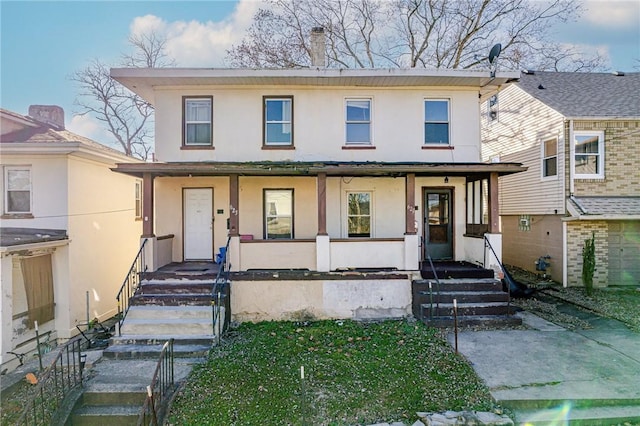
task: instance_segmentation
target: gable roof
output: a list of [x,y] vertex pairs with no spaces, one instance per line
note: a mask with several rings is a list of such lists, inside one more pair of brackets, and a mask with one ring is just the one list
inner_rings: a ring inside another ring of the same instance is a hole
[[21,128],[12,132],[0,135],[0,147],[4,150],[11,147],[11,144],[29,144],[31,145],[40,144],[43,149],[59,146],[64,146],[73,149],[82,149],[90,151],[94,153],[116,158],[121,160],[126,159],[135,160],[128,157],[122,152],[65,129],[59,129],[49,124],[37,120],[29,116],[25,116],[2,108],[0,108],[0,119],[10,121],[20,126]]
[[532,96],[558,112],[568,118],[640,118],[640,73],[627,73],[623,75],[617,75],[623,73],[582,73],[529,71],[523,73],[516,85]]

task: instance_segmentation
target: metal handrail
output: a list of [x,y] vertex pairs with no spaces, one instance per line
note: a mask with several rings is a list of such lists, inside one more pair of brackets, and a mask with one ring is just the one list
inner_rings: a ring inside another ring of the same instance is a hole
[[[429,251],[428,245],[424,237],[420,237],[423,238],[423,245],[425,248],[425,252],[430,265],[430,267],[436,282],[436,289],[437,295],[436,308],[439,312],[440,292],[440,282]],[[432,288],[431,281],[429,286],[430,296],[430,320],[433,320],[433,293]]]
[[141,275],[142,273],[146,272],[147,268],[144,255],[144,248],[148,239],[145,238],[143,241],[116,297],[117,301],[118,312],[117,316],[118,320],[118,335],[121,336],[121,328],[130,306],[130,300],[133,296],[140,285]]
[[[228,318],[228,309],[225,310],[225,325],[220,324],[221,309],[223,301],[226,309],[229,296],[226,288],[228,284],[228,279],[230,267],[229,258],[229,253],[230,237],[228,237],[225,247],[225,249],[220,260],[220,266],[213,285],[211,299],[213,323],[213,333],[217,338],[218,344],[222,333],[226,328],[226,318]],[[216,324],[218,329],[216,331]]]
[[[505,277],[509,274],[501,261],[498,257],[496,253],[485,233],[483,236],[485,243],[485,247],[488,247],[493,254],[494,257],[498,263]],[[510,306],[511,298],[511,286],[507,283],[506,287],[507,287],[508,300],[507,301],[507,312],[510,316],[511,312]],[[486,258],[485,260],[485,268],[486,266]]]
[[62,346],[52,362],[38,379],[38,383],[25,405],[17,424],[22,425],[43,425],[58,424],[60,413],[64,401],[78,386],[82,386],[83,378],[82,374],[86,355],[81,353],[82,338],[76,336]]
[[175,339],[171,338],[163,345],[153,376],[151,383],[147,388],[147,396],[144,403],[138,418],[137,425],[151,425],[155,426],[163,424],[169,399],[176,389],[174,378],[174,353],[173,348]]

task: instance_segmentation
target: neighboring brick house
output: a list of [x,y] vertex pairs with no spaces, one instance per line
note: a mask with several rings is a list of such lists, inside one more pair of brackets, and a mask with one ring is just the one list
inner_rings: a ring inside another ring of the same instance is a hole
[[0,308],[1,331],[0,360],[3,369],[18,366],[18,359],[7,352],[28,353],[35,349],[35,322],[38,321],[40,335],[47,340],[67,339],[78,333],[76,326],[86,327],[87,318],[103,320],[117,314],[115,295],[120,287],[139,246],[139,234],[142,228],[140,203],[136,204],[136,179],[115,173],[110,170],[117,162],[134,160],[113,149],[64,129],[64,111],[58,106],[30,106],[28,116],[0,108],[0,148],[2,176],[0,183],[2,190],[0,226],[0,281],[2,290]]
[[148,238],[146,258],[152,271],[171,261],[212,260],[230,235],[229,255],[233,271],[270,270],[318,271],[324,273],[349,270],[403,271],[403,279],[393,279],[392,272],[375,280],[343,282],[335,278],[318,281],[273,280],[277,273],[266,282],[233,282],[233,313],[244,318],[282,318],[264,313],[293,312],[310,306],[317,317],[344,317],[346,304],[352,311],[374,309],[392,317],[411,313],[411,275],[418,274],[428,249],[433,259],[462,260],[499,269],[482,237],[491,240],[499,257],[501,246],[498,230],[498,176],[524,170],[519,163],[481,163],[479,103],[520,74],[511,72],[492,75],[487,71],[406,69],[329,69],[319,66],[305,69],[112,69],[112,77],[153,104],[156,112],[155,163],[119,164],[116,170],[144,180],[144,236]]
[[542,273],[541,260],[549,263],[547,270],[555,280],[567,286],[582,286],[582,251],[585,241],[595,233],[596,262],[594,285],[640,285],[640,140],[640,73],[572,73],[525,71],[518,82],[504,89],[481,106],[482,118],[483,159],[521,162],[529,168],[526,172],[500,178],[500,203],[504,259],[505,263]]

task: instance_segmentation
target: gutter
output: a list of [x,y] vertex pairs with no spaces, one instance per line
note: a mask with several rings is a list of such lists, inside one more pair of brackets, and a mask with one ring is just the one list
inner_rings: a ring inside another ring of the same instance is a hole
[[7,254],[11,254],[15,252],[19,252],[33,250],[52,248],[64,246],[69,244],[71,240],[69,239],[61,239],[59,240],[47,241],[31,243],[23,244],[19,245],[5,246],[0,247],[0,253],[4,255]]

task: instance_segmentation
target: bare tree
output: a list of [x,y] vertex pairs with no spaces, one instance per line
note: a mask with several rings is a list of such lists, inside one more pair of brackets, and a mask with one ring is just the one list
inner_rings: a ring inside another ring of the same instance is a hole
[[[126,155],[146,160],[150,157],[153,150],[153,106],[111,78],[108,66],[95,58],[83,69],[76,71],[69,78],[77,84],[79,91],[74,104],[80,108],[78,114],[83,115],[88,114],[102,123],[107,131],[113,136],[117,145]],[[146,68],[172,66],[176,63],[166,55],[165,48],[166,40],[154,32],[130,37],[129,42],[133,49],[131,53],[123,55],[121,66]]]
[[597,54],[587,55],[571,47],[552,42],[548,36],[553,25],[578,16],[582,6],[580,0],[552,0],[541,2],[526,0],[270,0],[270,7],[258,10],[244,40],[227,52],[227,60],[232,66],[249,67],[300,67],[310,65],[310,53],[308,36],[312,27],[324,26],[327,39],[326,52],[329,67],[413,67],[467,69],[487,66],[486,56],[495,43],[502,43],[501,66],[513,69],[526,68],[565,70],[595,70],[603,68],[604,60]]

